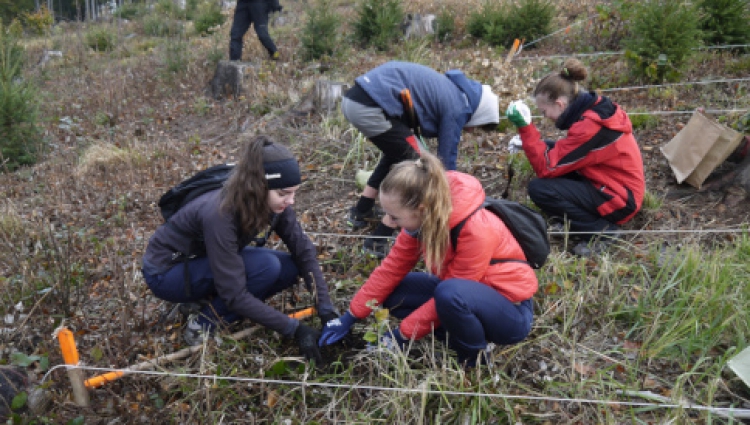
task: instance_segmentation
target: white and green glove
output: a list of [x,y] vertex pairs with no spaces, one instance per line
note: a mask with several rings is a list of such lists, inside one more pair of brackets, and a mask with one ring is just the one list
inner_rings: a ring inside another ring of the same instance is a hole
[[511,103],[507,108],[506,115],[509,121],[514,124],[517,128],[528,126],[531,122],[531,114],[529,108],[523,101],[519,100]]

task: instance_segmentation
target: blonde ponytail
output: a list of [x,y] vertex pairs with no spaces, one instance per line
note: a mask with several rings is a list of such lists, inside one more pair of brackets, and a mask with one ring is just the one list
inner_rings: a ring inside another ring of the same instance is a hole
[[380,191],[398,198],[402,207],[416,210],[421,208],[422,214],[422,226],[420,230],[420,236],[424,251],[424,259],[428,270],[434,270],[438,275],[441,271],[443,260],[448,250],[450,229],[449,222],[452,206],[449,184],[441,161],[436,156],[424,152],[419,160],[413,161],[404,161],[394,166],[381,184]]

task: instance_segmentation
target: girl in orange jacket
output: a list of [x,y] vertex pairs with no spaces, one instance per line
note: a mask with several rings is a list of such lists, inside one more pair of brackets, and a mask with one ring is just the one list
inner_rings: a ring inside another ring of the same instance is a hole
[[[388,308],[391,314],[403,320],[382,342],[402,347],[410,340],[418,340],[434,330],[447,331],[449,345],[457,352],[459,361],[471,366],[489,342],[511,344],[523,340],[530,331],[533,317],[532,298],[538,287],[536,275],[528,264],[521,262],[492,262],[493,258],[525,258],[521,248],[501,219],[491,212],[483,209],[477,210],[484,201],[485,193],[479,181],[470,175],[454,171],[445,172],[440,161],[430,153],[423,153],[421,159],[396,164],[380,186],[380,202],[384,210],[402,229],[392,249],[351,301],[349,310],[340,318],[329,321],[324,328],[319,345],[328,345],[344,337],[356,320],[365,318],[371,313],[373,304]],[[465,219],[465,224],[458,237],[455,251],[450,241],[450,229]],[[424,259],[428,272],[412,272],[420,258]]]

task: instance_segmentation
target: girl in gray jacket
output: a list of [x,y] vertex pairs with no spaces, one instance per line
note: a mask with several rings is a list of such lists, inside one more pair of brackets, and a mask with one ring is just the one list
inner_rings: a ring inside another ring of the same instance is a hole
[[[159,227],[149,241],[143,260],[143,275],[148,286],[157,297],[174,303],[203,302],[201,313],[190,319],[184,333],[185,341],[191,345],[199,344],[218,324],[229,324],[244,317],[289,337],[294,337],[304,356],[320,361],[320,355],[316,344],[318,332],[268,305],[264,301],[273,295],[296,284],[301,275],[309,287],[316,286],[318,313],[324,323],[336,317],[316,255],[316,249],[299,224],[292,206],[301,182],[300,170],[296,160],[288,149],[264,136],[257,136],[245,144],[240,159],[222,188],[210,191],[190,201]],[[288,253],[249,245],[260,233],[275,231],[288,248]]]

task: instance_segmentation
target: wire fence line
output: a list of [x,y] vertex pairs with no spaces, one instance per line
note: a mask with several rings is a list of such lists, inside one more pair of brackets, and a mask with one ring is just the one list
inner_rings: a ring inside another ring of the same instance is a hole
[[[730,83],[750,82],[750,78],[736,78],[732,79],[723,79],[672,83],[656,84],[599,89],[594,90],[602,93],[609,92],[624,91],[681,86],[702,85]],[[679,111],[650,111],[628,112],[628,115],[669,115],[692,114],[695,110],[681,110]],[[717,114],[720,113],[727,113],[748,112],[750,108],[735,108],[731,109],[706,109],[705,112]],[[501,115],[499,120],[507,120],[507,116]],[[541,116],[535,115],[531,118],[544,118]]]
[[[667,234],[735,234],[750,233],[750,229],[746,227],[739,227],[735,228],[701,229],[666,229],[622,230],[608,233],[611,235],[643,235],[656,234],[660,235]],[[366,234],[350,234],[317,232],[306,232],[307,235],[314,237],[329,238],[327,237],[361,239],[365,238],[382,239],[395,239],[395,236],[378,236]],[[592,232],[556,231],[549,231],[548,236],[561,236],[590,235]]]
[[523,48],[533,45],[547,38],[554,36],[563,31],[567,32],[572,28],[581,25],[581,24],[589,21],[598,15],[594,14],[573,23],[565,27],[559,29],[553,32],[523,45]]
[[[684,111],[649,111],[631,112],[627,112],[628,116],[635,115],[683,115],[692,114],[696,112],[693,110],[688,110]],[[738,109],[707,109],[703,112],[714,114],[733,113],[738,113],[750,111],[750,108],[740,108]],[[538,115],[533,115],[532,118],[541,119],[545,117]],[[501,117],[501,119],[507,119],[507,117]]]
[[345,384],[322,382],[243,377],[209,374],[179,373],[164,371],[142,371],[123,369],[92,367],[80,365],[55,365],[41,379],[40,385],[44,384],[53,371],[63,368],[67,370],[79,370],[101,372],[120,372],[130,375],[141,375],[149,377],[171,377],[201,379],[216,381],[220,380],[258,384],[289,385],[301,387],[313,387],[352,390],[364,390],[412,394],[444,396],[448,395],[497,399],[559,402],[618,406],[645,407],[665,409],[684,409],[700,411],[708,411],[732,417],[750,417],[750,409],[734,408],[722,408],[686,402],[676,403],[632,402],[627,401],[584,398],[577,398],[555,397],[528,395],[513,395],[509,394],[429,389],[429,384],[419,388],[395,387],[355,384]]
[[[620,51],[606,51],[586,53],[579,53],[563,54],[551,55],[529,56],[515,56],[512,60],[537,60],[558,59],[574,57],[586,57],[609,56],[613,56],[624,55],[626,51],[622,50]],[[706,46],[693,49],[691,50],[714,50],[750,47],[750,44],[745,44],[741,45],[726,45]],[[528,45],[524,45],[525,48]]]
[[678,86],[699,85],[738,82],[750,81],[750,78],[736,78],[734,79],[724,79],[712,80],[696,81],[672,83],[658,84],[635,86],[601,89],[596,90],[602,92],[623,91],[630,90],[645,89]]
[[[581,53],[576,53],[564,55],[527,56],[517,56],[526,48],[546,39],[554,36],[562,32],[568,32],[573,28],[590,21],[599,15],[594,14],[565,26],[530,42],[523,44],[521,49],[517,52],[515,58],[523,60],[558,58],[573,57],[587,57],[611,55],[623,55],[625,51]],[[750,44],[728,44],[724,45],[703,46],[694,48],[691,50],[735,49],[750,47]]]

